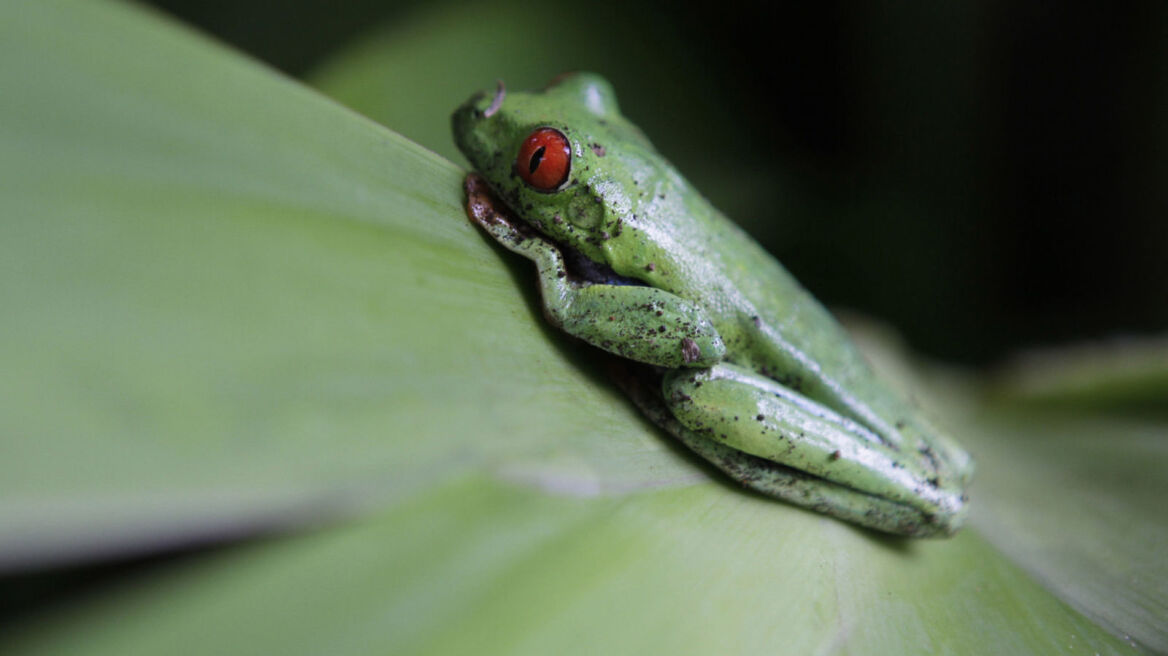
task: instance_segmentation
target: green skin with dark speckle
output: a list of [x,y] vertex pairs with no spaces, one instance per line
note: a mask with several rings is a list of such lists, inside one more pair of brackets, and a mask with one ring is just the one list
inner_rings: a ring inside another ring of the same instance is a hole
[[[455,141],[480,175],[468,177],[468,212],[496,241],[536,263],[547,318],[564,331],[623,358],[660,368],[660,386],[626,385],[626,389],[653,420],[734,479],[757,491],[881,531],[918,537],[951,535],[962,525],[966,512],[965,489],[974,468],[968,453],[926,421],[918,409],[876,377],[835,319],[756,243],[705,200],[619,112],[611,86],[597,75],[576,73],[533,93],[476,94],[453,114]],[[549,193],[532,188],[515,171],[519,146],[536,128],[553,127],[567,137],[571,150],[569,176],[561,187]],[[577,254],[639,284],[607,284],[570,275],[564,254]],[[507,206],[500,208],[486,187]]]

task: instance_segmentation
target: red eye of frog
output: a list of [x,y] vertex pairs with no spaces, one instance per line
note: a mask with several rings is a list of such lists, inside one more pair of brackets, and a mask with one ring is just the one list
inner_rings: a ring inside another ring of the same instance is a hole
[[549,192],[558,189],[567,180],[571,157],[570,146],[566,137],[556,129],[544,127],[534,130],[524,141],[519,150],[515,165],[520,176],[527,184],[540,191]]

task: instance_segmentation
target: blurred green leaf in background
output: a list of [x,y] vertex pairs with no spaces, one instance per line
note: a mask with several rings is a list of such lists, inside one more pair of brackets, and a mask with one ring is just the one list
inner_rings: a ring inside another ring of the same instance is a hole
[[[540,318],[528,269],[476,232],[460,210],[463,165],[449,142],[447,116],[457,102],[501,76],[513,87],[536,86],[563,69],[594,68],[614,80],[624,109],[722,206],[753,230],[815,288],[841,289],[816,274],[837,264],[851,272],[869,233],[843,239],[839,227],[800,237],[811,223],[886,222],[895,249],[869,265],[885,291],[856,306],[923,316],[909,334],[930,333],[933,353],[953,353],[925,322],[963,296],[945,284],[971,272],[957,269],[901,295],[898,284],[949,258],[967,233],[922,231],[942,219],[919,214],[970,197],[945,195],[985,170],[957,156],[933,186],[908,164],[868,176],[857,164],[852,191],[837,198],[828,163],[772,150],[783,125],[752,124],[763,147],[741,148],[742,109],[766,110],[769,100],[745,100],[723,60],[657,7],[610,5],[612,12],[521,2],[409,6],[311,68],[304,85],[143,6],[53,0],[0,6],[0,654],[313,653],[1168,653],[1168,421],[1160,404],[1168,347],[1146,341],[1137,359],[1104,347],[1090,363],[1066,352],[989,377],[915,360],[887,328],[853,322],[876,367],[912,391],[963,439],[980,461],[970,527],[947,542],[895,540],[744,493],[674,445],[611,387],[587,349],[550,330]],[[957,80],[943,96],[966,112],[929,116],[941,136],[975,121]],[[870,10],[860,16],[890,30],[887,44],[914,23]],[[840,121],[894,143],[895,121]],[[977,360],[1005,340],[1003,332],[959,357]],[[966,13],[937,10],[944,25],[968,26]],[[968,206],[956,220],[975,225],[985,207]],[[1070,370],[1097,383],[1061,388]],[[1156,307],[1118,328],[1157,320]]]

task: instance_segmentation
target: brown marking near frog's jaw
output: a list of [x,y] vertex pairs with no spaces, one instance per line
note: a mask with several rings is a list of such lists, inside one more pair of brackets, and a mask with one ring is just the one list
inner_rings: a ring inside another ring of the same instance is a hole
[[473,222],[480,225],[496,224],[500,222],[496,208],[497,204],[490,192],[484,179],[475,173],[469,173],[464,180],[464,190],[466,194],[466,210],[468,218]]
[[496,240],[519,244],[531,239],[539,238],[537,231],[523,222],[516,219],[510,209],[494,196],[484,178],[474,173],[469,173],[464,182],[464,189],[466,193],[466,212],[469,219],[483,229]]
[[536,232],[524,223],[513,218],[509,208],[496,198],[483,177],[475,173],[469,173],[464,181],[464,190],[467,196],[466,205],[466,212],[469,219],[485,229],[491,226],[506,225],[521,238],[533,238],[537,236]]

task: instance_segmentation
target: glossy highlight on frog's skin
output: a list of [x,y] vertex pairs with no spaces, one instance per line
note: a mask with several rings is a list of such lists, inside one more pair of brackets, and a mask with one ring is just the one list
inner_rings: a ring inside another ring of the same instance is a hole
[[479,93],[454,112],[454,138],[477,172],[467,178],[468,215],[501,245],[535,262],[546,318],[562,330],[619,357],[617,381],[649,417],[697,453],[750,489],[875,529],[910,536],[945,536],[961,528],[968,507],[965,491],[974,467],[968,454],[921,416],[921,411],[876,377],[833,317],[755,242],[715,209],[654,149],[643,133],[620,114],[611,86],[597,75],[580,73],[562,77],[541,91]]

